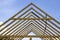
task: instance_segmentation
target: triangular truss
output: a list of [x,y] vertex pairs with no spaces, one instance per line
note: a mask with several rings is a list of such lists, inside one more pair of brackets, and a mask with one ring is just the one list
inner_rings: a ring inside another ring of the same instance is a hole
[[[30,36],[26,36],[31,32],[32,32],[36,34],[35,38],[37,36],[39,36],[41,38],[50,37],[54,37],[56,39],[55,37],[57,37],[59,40],[60,36],[60,22],[59,22],[55,19],[53,18],[41,9],[37,7],[37,6],[32,3],[31,3],[28,5],[20,11],[6,21],[1,25],[0,26],[0,34],[1,36],[0,37],[2,38],[7,36],[8,37],[12,36],[11,37],[13,36],[14,37],[18,36],[17,37],[25,36],[23,37],[28,37]],[[21,37],[21,39],[22,39],[22,38]]]

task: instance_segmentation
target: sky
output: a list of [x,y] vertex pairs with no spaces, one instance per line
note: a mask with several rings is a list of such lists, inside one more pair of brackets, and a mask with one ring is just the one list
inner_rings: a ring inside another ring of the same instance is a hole
[[33,3],[43,10],[54,18],[58,20],[59,22],[60,20],[60,0],[0,0],[0,22],[4,22],[5,21],[13,15],[22,9],[27,5],[32,2]]
[[60,23],[60,0],[0,0],[0,22],[2,23],[8,19],[16,13],[22,9],[27,5],[31,3],[32,2],[33,3],[43,10],[54,18],[58,20]]

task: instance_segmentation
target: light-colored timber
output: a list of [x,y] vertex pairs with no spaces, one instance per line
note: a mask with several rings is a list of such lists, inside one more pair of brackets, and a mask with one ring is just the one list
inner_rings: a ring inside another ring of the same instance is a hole
[[[56,19],[50,16],[51,16],[35,5],[35,4],[31,3],[26,6],[26,7],[21,10],[11,17],[11,18],[10,18],[4,22],[4,23],[0,25],[0,40],[22,40],[25,36],[26,38],[31,38],[29,40],[32,40],[32,38],[41,38],[41,40],[60,40],[60,22],[56,20]],[[35,33],[36,35],[32,35],[30,36],[28,35],[31,32]],[[24,13],[23,11],[25,11]],[[33,5],[31,6],[31,5]],[[32,7],[32,6],[34,6]],[[35,8],[37,8],[35,9]],[[36,10],[36,9],[38,9]],[[34,10],[32,11],[32,10]],[[31,7],[30,6],[31,6]],[[30,8],[29,7],[30,7]],[[27,8],[28,8],[28,9]],[[27,9],[27,10],[26,10]]]

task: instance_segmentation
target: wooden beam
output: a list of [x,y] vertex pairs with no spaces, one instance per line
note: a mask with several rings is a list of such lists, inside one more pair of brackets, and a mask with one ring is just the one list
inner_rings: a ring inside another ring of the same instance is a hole
[[32,40],[32,37],[30,37],[30,40]]
[[55,38],[55,37],[59,38],[60,36],[42,36],[44,35],[40,36],[20,36],[14,35],[16,36],[12,35],[13,36],[7,35],[9,36],[0,36],[0,38],[8,38],[12,37],[13,38],[17,38],[28,37],[32,37],[39,38],[37,37],[44,38],[51,38],[49,37]]
[[13,18],[10,20],[53,20],[50,18]]
[[50,36],[50,40],[52,40],[52,36]]

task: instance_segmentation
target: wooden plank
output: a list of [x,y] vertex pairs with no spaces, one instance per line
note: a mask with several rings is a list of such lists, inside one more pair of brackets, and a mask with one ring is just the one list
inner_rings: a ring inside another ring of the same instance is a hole
[[10,20],[53,20],[50,18],[13,18]]
[[11,38],[9,37],[15,38],[19,38],[26,37],[30,37],[41,38],[51,38],[49,37],[55,38],[59,38],[60,36],[42,36],[44,35],[40,36],[20,36],[14,35],[16,36],[12,35],[13,36],[7,35],[9,36],[0,36],[0,38]]

